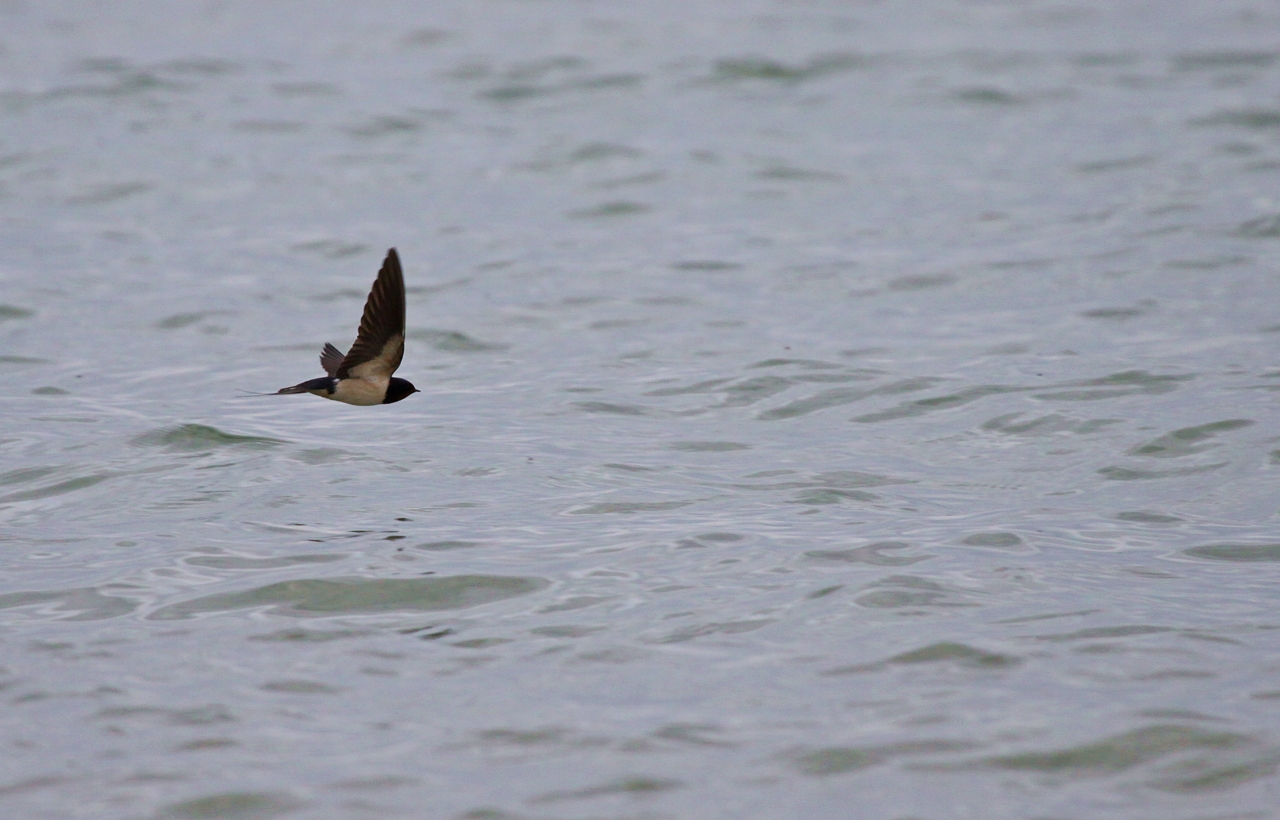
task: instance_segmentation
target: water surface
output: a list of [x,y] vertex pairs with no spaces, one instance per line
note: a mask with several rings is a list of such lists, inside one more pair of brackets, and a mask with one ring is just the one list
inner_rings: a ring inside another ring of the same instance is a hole
[[[1280,748],[1280,538],[1276,513],[1280,316],[1280,13],[1258,2],[616,3],[605,2],[380,4],[0,3],[0,567],[1,811],[29,818],[1026,818],[1273,818]],[[322,344],[348,345],[382,254],[394,244],[406,263],[410,332],[402,373],[425,391],[392,407],[354,408],[305,397],[237,398],[315,376]]]

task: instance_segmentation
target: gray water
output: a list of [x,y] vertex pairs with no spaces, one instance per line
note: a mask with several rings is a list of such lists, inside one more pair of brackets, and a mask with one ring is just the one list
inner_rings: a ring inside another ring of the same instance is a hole
[[[1280,817],[1280,541],[1274,480],[1280,465],[1280,50],[1280,9],[1268,2],[768,2],[104,3],[0,2],[0,665],[0,814],[8,818],[446,818],[500,820],[583,818],[1121,818],[1125,820]],[[405,261],[410,333],[401,373],[425,391],[391,407],[354,408],[305,396],[240,398],[317,376],[320,346],[349,344],[382,253],[394,244]]]

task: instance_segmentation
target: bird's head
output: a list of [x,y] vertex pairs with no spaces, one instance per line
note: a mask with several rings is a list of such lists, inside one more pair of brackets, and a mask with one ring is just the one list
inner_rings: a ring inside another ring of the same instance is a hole
[[385,397],[382,403],[387,404],[394,403],[406,398],[413,393],[420,392],[412,383],[407,380],[394,377],[390,379]]

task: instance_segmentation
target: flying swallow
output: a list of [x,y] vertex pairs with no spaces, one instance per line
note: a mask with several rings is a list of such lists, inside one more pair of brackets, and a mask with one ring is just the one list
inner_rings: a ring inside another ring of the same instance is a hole
[[390,248],[365,304],[356,340],[345,356],[331,344],[326,343],[320,355],[320,363],[328,375],[277,390],[278,394],[308,393],[348,404],[365,406],[397,402],[418,391],[408,380],[392,377],[403,357],[405,336],[405,290],[401,265],[395,248]]

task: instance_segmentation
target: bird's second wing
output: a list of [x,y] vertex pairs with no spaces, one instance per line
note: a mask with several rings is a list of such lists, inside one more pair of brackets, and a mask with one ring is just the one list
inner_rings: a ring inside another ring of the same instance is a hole
[[336,376],[338,370],[344,358],[343,354],[335,347],[331,343],[326,343],[320,355],[320,362],[325,372],[331,376]]
[[359,378],[370,379],[389,378],[399,366],[403,357],[405,318],[405,296],[403,276],[397,252],[393,247],[388,253],[367,300],[356,340],[337,368],[335,375],[339,378]]

